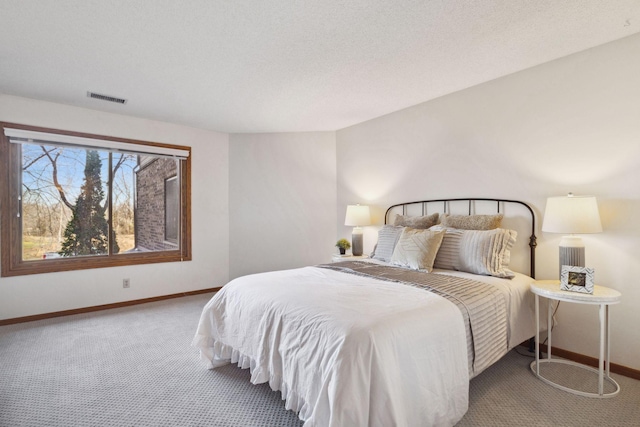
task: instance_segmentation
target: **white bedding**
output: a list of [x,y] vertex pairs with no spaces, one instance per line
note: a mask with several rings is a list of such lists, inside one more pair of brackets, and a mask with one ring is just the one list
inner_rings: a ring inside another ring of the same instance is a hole
[[[200,349],[201,356],[210,369],[231,362],[250,370],[253,384],[268,382],[273,390],[281,390],[286,408],[298,411],[306,426],[409,426],[454,425],[467,412],[469,378],[465,330],[459,308],[444,298],[415,287],[314,267],[244,276],[227,284],[204,308],[193,344]],[[510,326],[509,348],[534,335],[533,321],[526,297],[531,279],[519,275],[514,281],[481,276],[482,281],[495,282],[502,291],[508,294]],[[478,279],[477,275],[455,272],[444,272],[450,274]]]
[[[251,368],[251,382],[257,383],[269,382],[272,389],[281,390],[288,409],[298,411],[306,426],[378,426],[453,425],[462,417],[468,408],[468,379],[465,330],[458,308],[442,297],[408,286],[385,282],[313,267],[247,276],[228,283],[205,307],[194,342],[210,368],[230,361]],[[431,316],[437,316],[438,321],[435,325]]]

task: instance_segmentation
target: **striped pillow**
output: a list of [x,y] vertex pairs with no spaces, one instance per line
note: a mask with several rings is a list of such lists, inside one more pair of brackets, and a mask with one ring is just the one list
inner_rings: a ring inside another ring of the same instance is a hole
[[385,225],[378,231],[378,241],[371,256],[371,258],[386,262],[390,262],[393,252],[404,227],[389,225]]
[[434,268],[462,271],[476,274],[487,275],[504,278],[514,278],[514,273],[508,269],[510,261],[510,252],[515,243],[517,235],[517,231],[504,229],[484,230],[462,230],[435,226],[430,230],[447,230],[434,263]]
[[464,230],[455,229],[438,226],[434,226],[430,230],[447,230],[434,262],[434,268],[452,270],[459,270],[460,262],[459,264],[460,243]]

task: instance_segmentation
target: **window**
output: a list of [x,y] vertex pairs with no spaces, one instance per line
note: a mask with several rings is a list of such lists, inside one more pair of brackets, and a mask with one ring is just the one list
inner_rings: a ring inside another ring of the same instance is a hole
[[0,228],[1,236],[1,276],[7,276],[135,264],[191,260],[190,211],[190,148],[179,146],[121,139],[3,123],[0,150],[1,179],[0,192],[2,207]]

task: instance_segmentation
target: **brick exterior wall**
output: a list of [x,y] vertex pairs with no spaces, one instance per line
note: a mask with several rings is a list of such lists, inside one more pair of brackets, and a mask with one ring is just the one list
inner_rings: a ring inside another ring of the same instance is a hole
[[169,158],[152,158],[141,156],[139,163],[140,167],[136,174],[136,193],[135,228],[136,248],[143,250],[157,250],[176,249],[177,245],[165,241],[165,180],[177,175],[177,161]]

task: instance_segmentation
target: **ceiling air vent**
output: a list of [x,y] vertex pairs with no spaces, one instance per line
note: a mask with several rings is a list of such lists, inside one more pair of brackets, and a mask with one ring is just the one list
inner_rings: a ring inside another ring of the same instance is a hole
[[111,102],[122,104],[126,104],[127,100],[126,99],[105,95],[100,94],[91,92],[87,92],[88,97],[101,100]]

